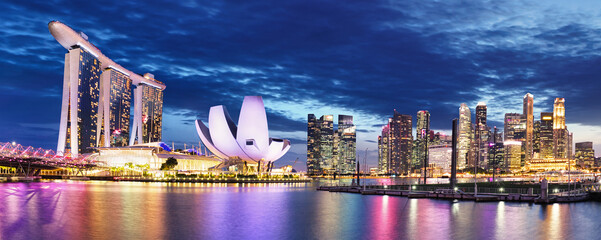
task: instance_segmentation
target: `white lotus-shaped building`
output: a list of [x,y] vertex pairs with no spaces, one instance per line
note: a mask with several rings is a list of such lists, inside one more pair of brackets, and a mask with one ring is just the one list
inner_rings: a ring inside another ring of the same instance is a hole
[[272,138],[269,137],[267,119],[264,104],[261,96],[246,96],[244,99],[238,121],[238,126],[234,123],[226,109],[223,105],[214,106],[210,108],[208,122],[209,128],[200,120],[196,120],[196,128],[200,138],[204,145],[215,155],[223,159],[232,159],[237,157],[245,161],[260,162],[258,161],[272,162],[283,156],[290,148],[290,144],[289,140]]

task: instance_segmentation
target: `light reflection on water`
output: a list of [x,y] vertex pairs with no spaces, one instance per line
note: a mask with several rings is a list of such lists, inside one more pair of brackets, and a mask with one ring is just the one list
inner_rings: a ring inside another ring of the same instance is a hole
[[80,182],[63,181],[35,183],[10,183],[0,184],[0,239],[191,239],[424,239],[518,239],[527,237],[537,239],[597,239],[601,234],[601,203],[591,202],[568,204],[537,205],[524,203],[498,202],[482,203],[425,199],[412,199],[390,196],[363,196],[358,194],[317,192],[314,185],[302,183],[284,184],[155,183],[113,182]]

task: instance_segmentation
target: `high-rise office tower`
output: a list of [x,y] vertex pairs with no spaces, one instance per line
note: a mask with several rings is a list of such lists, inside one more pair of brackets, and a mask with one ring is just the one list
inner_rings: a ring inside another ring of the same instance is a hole
[[97,133],[99,142],[97,146],[110,147],[120,147],[127,146],[128,142],[130,126],[130,110],[132,97],[131,96],[132,91],[131,80],[126,74],[110,68],[104,71],[101,75],[101,80],[99,112],[99,118],[100,122]]
[[523,152],[522,141],[505,141],[504,144],[504,148],[506,169],[511,171],[514,172],[521,170],[522,164],[522,158]]
[[523,115],[526,120],[526,132],[524,148],[525,154],[525,162],[529,162],[533,156],[533,133],[534,127],[533,104],[533,94],[527,93],[523,99]]
[[353,123],[353,117],[349,115],[338,115],[338,127],[335,135],[338,140],[335,149],[338,166],[337,166],[339,173],[346,174],[351,174],[355,172],[356,168],[356,127]]
[[589,168],[594,167],[594,162],[595,158],[594,154],[593,143],[591,142],[581,142],[575,144],[575,159],[578,165],[583,168]]
[[533,138],[533,159],[540,159],[540,137],[541,121],[537,121],[534,121]]
[[[390,158],[389,149],[389,126],[388,124],[382,127],[382,131],[380,136],[378,136],[378,167],[379,173],[384,174],[390,173],[389,172],[389,156]],[[388,120],[391,121],[391,119]]]
[[573,133],[568,131],[567,149],[567,158],[569,159],[573,159]]
[[407,174],[409,171],[411,161],[412,149],[412,119],[411,115],[405,115],[398,113],[395,109],[393,117],[389,124],[390,133],[390,137],[389,141],[390,145],[390,162],[389,164],[391,173],[398,174]]
[[309,175],[332,174],[335,172],[339,174],[349,174],[355,172],[356,156],[356,128],[353,122],[352,116],[344,115],[339,115],[338,122],[338,129],[334,130],[333,115],[324,115],[317,119],[314,114],[308,114],[307,149],[307,167]]
[[565,122],[565,98],[556,98],[554,103],[553,120],[553,131],[554,153],[554,158],[568,158],[568,137],[569,139],[568,133]]
[[516,113],[506,113],[504,121],[504,141],[516,141],[525,142],[526,132],[526,120],[522,114]]
[[542,112],[541,115],[539,135],[539,158],[544,159],[549,159],[554,158],[554,154],[553,121],[553,112]]
[[412,161],[412,168],[417,170],[418,169],[422,169],[424,164],[423,164],[428,153],[427,145],[429,144],[428,140],[432,136],[428,134],[430,132],[429,128],[430,120],[430,114],[427,110],[417,111],[416,128],[416,136],[414,144],[414,153]]
[[80,153],[87,153],[92,151],[92,148],[97,147],[98,115],[98,108],[100,97],[100,84],[101,64],[97,57],[91,53],[77,46],[73,46],[65,56],[65,61],[61,118],[57,151],[60,155],[69,152],[75,157]]
[[320,157],[319,146],[320,140],[319,142],[320,130],[320,124],[318,120],[314,114],[308,114],[308,118],[307,141],[307,171],[308,175],[317,175],[321,173],[320,168],[319,161]]
[[312,165],[313,174],[333,173],[337,164],[334,158],[334,138],[333,115],[323,115],[317,120],[313,114],[309,114],[308,117],[308,147],[307,166]]
[[476,150],[475,158],[476,158],[478,166],[485,168],[488,164],[489,135],[490,130],[487,124],[487,105],[483,102],[479,102],[476,108],[475,136]]
[[459,109],[458,137],[457,154],[457,168],[462,169],[466,168],[468,163],[470,150],[470,146],[472,145],[472,133],[471,112],[468,106],[464,103],[462,103]]

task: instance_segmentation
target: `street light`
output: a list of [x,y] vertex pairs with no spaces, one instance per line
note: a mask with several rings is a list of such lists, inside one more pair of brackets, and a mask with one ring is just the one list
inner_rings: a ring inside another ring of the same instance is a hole
[[15,146],[16,144],[15,140],[14,142],[13,140],[12,145]]

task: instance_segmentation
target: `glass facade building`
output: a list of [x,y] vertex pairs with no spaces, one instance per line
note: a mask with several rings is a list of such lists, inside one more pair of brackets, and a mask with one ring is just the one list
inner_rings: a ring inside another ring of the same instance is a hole
[[525,128],[526,126],[525,133],[524,145],[525,157],[525,161],[528,162],[532,159],[533,155],[533,133],[534,129],[533,106],[533,94],[527,93],[523,99],[523,116],[525,119]]
[[581,142],[575,144],[575,159],[578,165],[583,168],[590,168],[595,166],[594,161],[595,159],[594,154],[593,143],[591,142]]
[[539,158],[544,159],[549,159],[554,157],[554,151],[553,122],[553,112],[542,112],[541,115],[540,125],[539,132]]
[[488,164],[488,155],[490,130],[487,124],[487,107],[485,103],[479,102],[476,108],[475,135],[476,147],[476,154],[475,156],[479,167],[486,168]]
[[457,169],[463,169],[468,167],[468,161],[470,157],[470,150],[472,143],[472,131],[471,112],[468,106],[464,103],[462,103],[459,109],[458,137],[457,152]]
[[413,139],[412,134],[412,116],[398,113],[395,109],[393,117],[389,123],[390,135],[389,144],[389,155],[390,153],[389,170],[391,174],[407,174],[409,173],[412,154]]
[[63,89],[63,96],[59,137],[57,152],[65,154],[70,153],[76,156],[80,153],[87,153],[93,150],[92,148],[97,147],[98,115],[98,109],[100,94],[100,80],[101,68],[99,60],[94,55],[83,49],[78,47],[73,47],[65,56],[65,71]]
[[335,149],[336,157],[338,160],[338,171],[343,174],[353,174],[356,170],[356,127],[353,123],[353,117],[349,115],[338,115],[338,127],[335,134],[338,141],[336,143]]
[[143,141],[144,143],[153,142],[157,142],[161,141],[162,135],[162,127],[163,93],[160,89],[149,86],[137,86],[139,87],[143,87],[142,104],[142,117]]
[[[148,87],[145,93],[140,92],[134,101],[134,105],[140,105],[134,113],[134,120],[141,119],[142,109],[141,105],[145,106],[148,119],[147,136],[147,141],[160,141],[161,135],[163,94],[162,90],[166,88],[163,83],[148,77],[152,74],[138,75],[122,67],[107,57],[95,46],[88,41],[87,35],[75,31],[63,23],[56,21],[51,21],[48,25],[51,34],[63,47],[69,51],[65,56],[63,91],[57,151],[58,155],[70,154],[76,159],[80,153],[88,153],[99,147],[119,147],[128,145],[126,138],[130,137],[129,145],[134,145],[130,123],[130,111],[132,99],[132,85],[136,86],[141,90]],[[142,140],[141,126],[138,139]],[[140,103],[144,98],[145,104]]]
[[568,143],[569,133],[566,127],[565,120],[565,98],[556,98],[554,103],[553,120],[553,126],[554,158],[568,158]]
[[130,111],[132,99],[132,88],[131,79],[125,74],[113,69],[105,69],[101,76],[101,86],[100,117],[101,123],[99,126],[100,142],[99,146],[108,147],[120,147],[127,146],[130,132]]
[[[428,153],[428,146],[430,137],[433,137],[429,133],[430,118],[430,114],[427,110],[422,110],[417,112],[416,125],[416,138],[414,142],[413,156],[412,163],[412,167],[414,174],[416,171],[414,170],[424,169],[424,162]],[[421,172],[420,170],[416,172]]]
[[312,175],[327,174],[353,174],[356,170],[356,128],[353,122],[353,117],[348,115],[338,115],[338,127],[335,131],[334,126],[334,115],[324,115],[317,119],[314,114],[308,114],[308,121],[307,144],[307,164],[308,174]]

